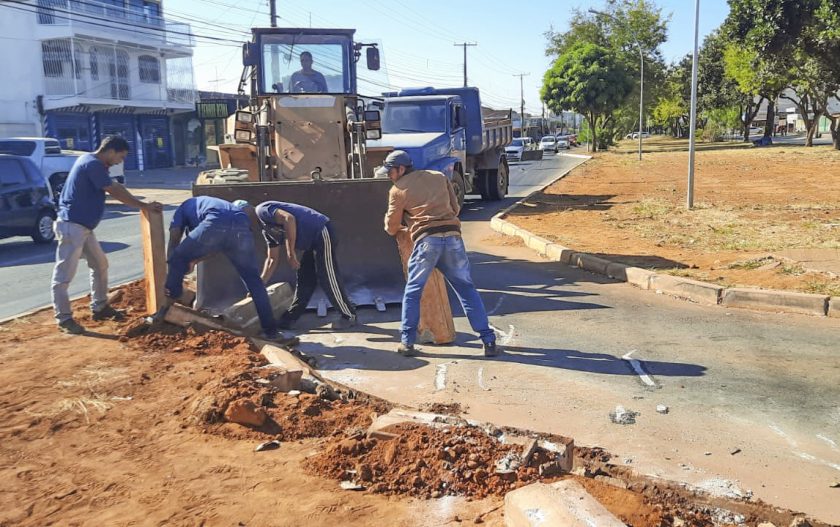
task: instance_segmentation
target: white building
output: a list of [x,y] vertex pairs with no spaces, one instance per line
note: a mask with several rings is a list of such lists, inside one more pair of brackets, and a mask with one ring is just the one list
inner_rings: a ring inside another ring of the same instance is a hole
[[195,111],[195,101],[192,58],[194,44],[189,25],[165,20],[159,0],[30,0],[0,3],[0,33],[2,37],[4,70],[8,76],[0,85],[0,136],[42,135],[58,138],[66,149],[94,150],[103,136],[120,135],[126,138],[132,147],[125,166],[128,170],[173,166],[179,136],[173,133],[173,115]]

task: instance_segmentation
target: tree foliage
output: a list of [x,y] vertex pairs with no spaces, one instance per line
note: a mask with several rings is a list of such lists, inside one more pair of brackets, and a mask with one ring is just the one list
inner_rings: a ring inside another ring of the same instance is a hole
[[612,50],[596,44],[584,42],[578,42],[566,48],[544,75],[541,96],[551,110],[559,112],[565,109],[571,109],[585,116],[589,124],[593,138],[593,152],[605,143],[603,137],[599,145],[598,132],[608,125],[614,111],[621,106],[632,88],[632,82],[627,73],[625,66]]

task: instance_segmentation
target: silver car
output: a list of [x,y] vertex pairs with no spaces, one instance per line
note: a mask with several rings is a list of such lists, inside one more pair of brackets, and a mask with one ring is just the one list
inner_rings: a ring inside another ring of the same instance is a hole
[[519,161],[522,159],[523,153],[525,149],[525,141],[521,138],[514,138],[511,144],[505,147],[505,153],[508,161]]

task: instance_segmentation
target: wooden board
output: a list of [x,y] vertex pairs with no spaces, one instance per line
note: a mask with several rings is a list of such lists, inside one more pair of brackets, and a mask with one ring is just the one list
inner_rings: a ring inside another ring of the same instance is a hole
[[[454,342],[456,335],[453,318],[444,277],[436,268],[426,284],[421,298],[420,313],[420,320],[418,326],[418,342],[432,342],[436,344],[446,344]],[[396,238],[405,274],[413,248],[413,244],[408,234],[403,231],[397,234]]]
[[143,244],[144,264],[146,287],[146,304],[148,313],[155,313],[165,303],[165,290],[164,285],[166,277],[166,253],[163,216],[162,212],[141,210],[141,231]]

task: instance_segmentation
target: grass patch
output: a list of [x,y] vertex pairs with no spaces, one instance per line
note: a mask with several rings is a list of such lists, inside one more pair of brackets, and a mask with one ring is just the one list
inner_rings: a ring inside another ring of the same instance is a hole
[[840,296],[840,281],[828,281],[828,280],[815,277],[807,280],[804,286],[804,291],[807,293],[817,294],[835,297]]
[[767,256],[769,257],[764,257],[758,258],[742,261],[734,262],[728,265],[728,269],[747,270],[754,270],[769,264],[775,261],[774,258]]
[[640,219],[648,219],[657,220],[669,214],[673,208],[673,206],[664,201],[656,199],[644,199],[633,207],[633,212],[636,217]]
[[777,271],[780,273],[785,275],[796,276],[801,276],[806,272],[802,265],[798,263],[794,263],[790,264],[785,264]]

